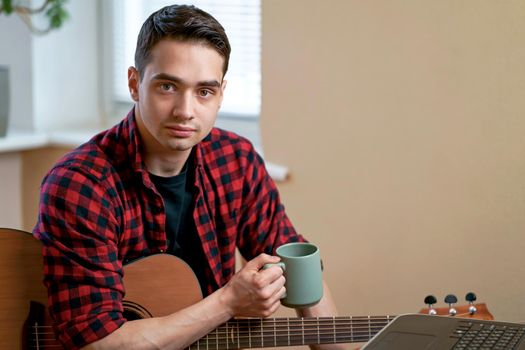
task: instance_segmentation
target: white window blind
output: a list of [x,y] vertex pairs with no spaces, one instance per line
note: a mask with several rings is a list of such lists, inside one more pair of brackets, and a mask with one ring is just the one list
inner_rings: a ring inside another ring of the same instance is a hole
[[[194,0],[190,3],[213,15],[224,27],[228,36],[232,49],[228,71],[225,78],[228,82],[221,110],[224,115],[258,118],[260,110],[261,80],[260,74],[261,18],[260,0]],[[114,0],[112,4],[112,44],[111,53],[113,84],[112,92],[115,103],[130,102],[126,78],[127,67],[134,66],[134,55],[138,33],[142,24],[149,15],[160,8],[174,3],[173,1],[159,0]]]

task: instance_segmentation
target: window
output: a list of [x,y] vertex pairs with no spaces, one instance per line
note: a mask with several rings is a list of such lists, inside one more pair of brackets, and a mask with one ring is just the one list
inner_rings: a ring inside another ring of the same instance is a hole
[[[257,124],[260,108],[261,83],[260,70],[260,19],[261,15],[260,0],[191,0],[192,4],[210,13],[223,25],[229,38],[232,49],[229,67],[226,77],[228,83],[219,118],[219,124],[222,119],[230,119],[247,120]],[[106,51],[105,62],[111,66],[106,71],[106,84],[111,88],[106,93],[106,109],[110,115],[121,113],[123,108],[129,108],[131,101],[128,90],[126,76],[128,67],[134,64],[134,54],[137,35],[144,20],[153,12],[174,2],[162,0],[114,0],[103,2],[105,16],[110,16],[103,21],[110,33],[104,32]]]

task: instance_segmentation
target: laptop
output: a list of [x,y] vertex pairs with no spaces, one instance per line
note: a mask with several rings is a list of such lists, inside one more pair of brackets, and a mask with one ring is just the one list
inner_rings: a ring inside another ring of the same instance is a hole
[[426,350],[483,349],[525,350],[525,324],[471,319],[443,316],[433,316],[421,314],[408,314],[398,316],[370,340],[362,349],[367,350]]

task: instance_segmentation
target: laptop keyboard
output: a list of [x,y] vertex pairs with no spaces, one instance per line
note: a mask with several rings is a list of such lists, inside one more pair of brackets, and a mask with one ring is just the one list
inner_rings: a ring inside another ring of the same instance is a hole
[[453,349],[463,350],[478,349],[511,350],[516,348],[525,334],[525,326],[514,326],[480,323],[469,321],[459,322],[458,326],[454,331],[452,337],[459,338]]

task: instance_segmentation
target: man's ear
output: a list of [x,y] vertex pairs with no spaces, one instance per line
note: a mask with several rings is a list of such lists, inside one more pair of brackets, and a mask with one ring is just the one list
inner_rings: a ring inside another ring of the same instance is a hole
[[128,68],[128,86],[131,98],[135,101],[137,102],[139,99],[139,86],[140,78],[139,73],[136,68],[132,66]]

